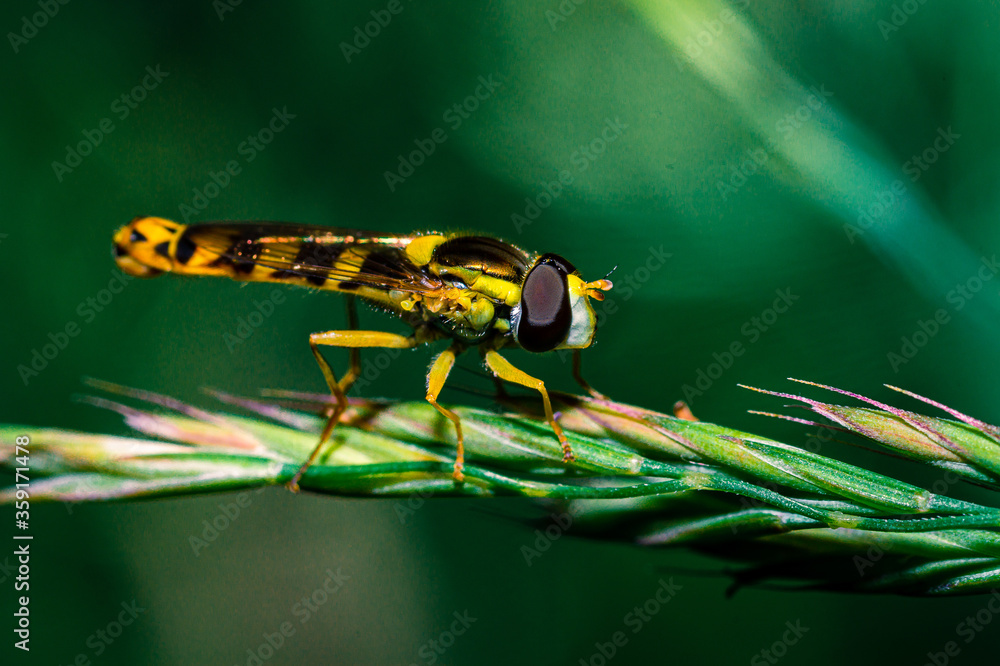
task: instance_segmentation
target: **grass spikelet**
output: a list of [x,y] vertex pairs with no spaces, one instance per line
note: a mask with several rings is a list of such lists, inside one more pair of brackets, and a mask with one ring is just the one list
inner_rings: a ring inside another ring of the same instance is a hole
[[[735,586],[765,584],[855,592],[937,595],[988,593],[1000,583],[1000,510],[995,506],[1000,482],[1000,431],[995,427],[910,392],[891,388],[947,413],[948,418],[921,415],[817,383],[809,385],[860,401],[864,406],[835,405],[788,393],[752,389],[789,400],[877,450],[953,475],[941,492],[761,436],[604,400],[555,394],[561,421],[578,459],[571,467],[562,463],[560,447],[530,398],[505,400],[500,411],[455,406],[466,432],[466,483],[452,481],[453,429],[429,404],[353,400],[322,456],[300,481],[304,491],[362,497],[523,495],[572,514],[574,535],[627,541],[648,548],[686,547],[726,561]],[[83,402],[119,413],[141,439],[18,426],[0,426],[0,437],[30,436],[33,465],[32,500],[103,501],[221,492],[288,482],[314,445],[328,397],[281,392],[255,399],[210,392],[234,411],[207,411],[160,395],[89,379],[88,384],[105,395],[82,397]],[[0,501],[13,502],[14,488],[0,489]],[[820,425],[816,420],[772,414],[799,423]],[[0,462],[16,466],[12,449]],[[108,393],[138,406],[110,399]]]

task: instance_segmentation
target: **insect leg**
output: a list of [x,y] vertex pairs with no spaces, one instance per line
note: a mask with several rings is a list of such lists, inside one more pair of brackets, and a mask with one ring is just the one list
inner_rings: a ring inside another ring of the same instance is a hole
[[[311,334],[309,339],[310,347],[331,392],[337,402],[323,430],[318,443],[306,461],[288,484],[288,488],[294,492],[298,492],[298,483],[302,476],[319,454],[325,442],[347,407],[346,391],[350,384],[345,387],[336,378],[331,367],[319,350],[319,346],[345,347],[354,350],[364,347],[397,348],[410,348],[419,344],[416,334],[409,336],[405,336],[378,331],[368,331],[348,330],[346,331],[330,331]],[[350,370],[345,377],[353,382],[357,374],[352,378]]]
[[543,398],[546,419],[552,427],[563,449],[563,462],[569,462],[575,459],[571,446],[564,434],[562,428],[555,420],[548,392],[541,380],[534,378],[515,367],[495,350],[485,351],[484,357],[487,365],[500,379],[538,390]]
[[502,380],[494,374],[492,377],[495,386],[496,392],[496,400],[501,403],[509,397],[506,388]]
[[438,404],[437,399],[454,364],[457,354],[463,350],[459,345],[454,345],[437,356],[431,364],[427,377],[428,386],[426,400],[432,405],[444,416],[453,422],[456,428],[457,450],[456,457],[453,468],[453,477],[456,483],[460,483],[465,479],[462,471],[464,464],[464,447],[462,430],[460,420],[457,414]]
[[[349,351],[349,368],[339,383],[342,392],[346,394],[349,389],[360,375],[361,369],[360,347],[351,347]],[[347,294],[345,300],[348,318],[348,326],[349,330],[358,330],[358,317],[355,297],[351,294]]]
[[578,382],[583,389],[594,398],[602,400],[608,400],[607,396],[598,391],[590,386],[582,376],[581,371],[581,351],[578,349],[573,351],[573,359],[572,370],[574,379]]

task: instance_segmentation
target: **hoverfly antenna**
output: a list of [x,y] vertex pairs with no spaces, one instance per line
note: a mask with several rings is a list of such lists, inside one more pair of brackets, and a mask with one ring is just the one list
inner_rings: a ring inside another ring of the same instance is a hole
[[617,265],[611,269],[604,277],[605,281],[608,278],[617,270],[618,266]]
[[[602,302],[604,298],[604,292],[608,291],[613,288],[613,283],[605,277],[605,278],[584,284],[584,293],[589,297]],[[608,273],[608,277],[617,267]]]

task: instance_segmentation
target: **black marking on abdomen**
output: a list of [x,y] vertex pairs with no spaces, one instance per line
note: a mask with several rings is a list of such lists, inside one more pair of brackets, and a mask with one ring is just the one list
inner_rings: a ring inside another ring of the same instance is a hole
[[191,227],[187,227],[178,240],[175,252],[175,259],[179,264],[186,265],[193,255],[198,246],[191,240],[190,235]]
[[275,270],[270,276],[276,279],[288,279],[296,277],[304,277],[309,284],[320,287],[326,283],[329,275],[329,271],[347,246],[341,243],[326,243],[304,242],[299,249],[293,261],[293,269]]
[[[379,247],[370,249],[365,256],[358,273],[365,276],[365,280],[379,282],[378,278],[384,278],[386,282],[409,282],[415,268],[406,256],[404,251],[397,248],[391,248]],[[353,291],[363,286],[362,282],[347,280],[338,284],[338,290]]]
[[233,264],[234,271],[238,274],[250,275],[256,266],[258,258],[263,248],[260,244],[255,242],[251,239],[245,239],[233,247],[235,257]]
[[220,267],[231,266],[236,275],[249,275],[256,266],[259,256],[263,250],[263,246],[255,241],[259,237],[258,233],[253,232],[242,234],[234,240],[230,247],[209,265],[213,267]]
[[165,241],[154,246],[154,251],[164,257],[169,259],[169,241]]

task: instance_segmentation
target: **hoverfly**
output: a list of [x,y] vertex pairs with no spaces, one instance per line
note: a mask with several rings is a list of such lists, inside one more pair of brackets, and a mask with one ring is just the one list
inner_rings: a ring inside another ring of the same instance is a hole
[[[360,348],[410,348],[437,340],[450,339],[452,344],[432,360],[427,376],[426,400],[455,425],[457,449],[452,475],[457,483],[463,481],[464,450],[461,423],[458,415],[438,403],[438,396],[459,353],[476,346],[500,388],[500,379],[540,391],[546,418],[562,447],[565,463],[574,460],[572,449],[556,419],[544,383],[513,366],[498,351],[505,347],[520,347],[532,353],[563,349],[574,350],[573,376],[589,393],[600,396],[581,377],[579,351],[594,341],[596,317],[589,299],[601,300],[612,285],[608,278],[586,283],[572,264],[556,254],[534,255],[495,238],[462,233],[443,234],[430,232],[404,235],[264,222],[208,223],[185,225],[156,217],[137,217],[114,234],[113,252],[120,269],[133,276],[150,277],[165,273],[224,276],[241,281],[280,282],[347,294],[349,329],[312,333],[309,344],[335,401],[316,447],[288,485],[292,490],[317,456],[348,405],[346,394],[361,372]],[[355,297],[402,318],[414,331],[409,335],[357,330]],[[339,381],[320,351],[320,345],[350,349],[350,368]]]

